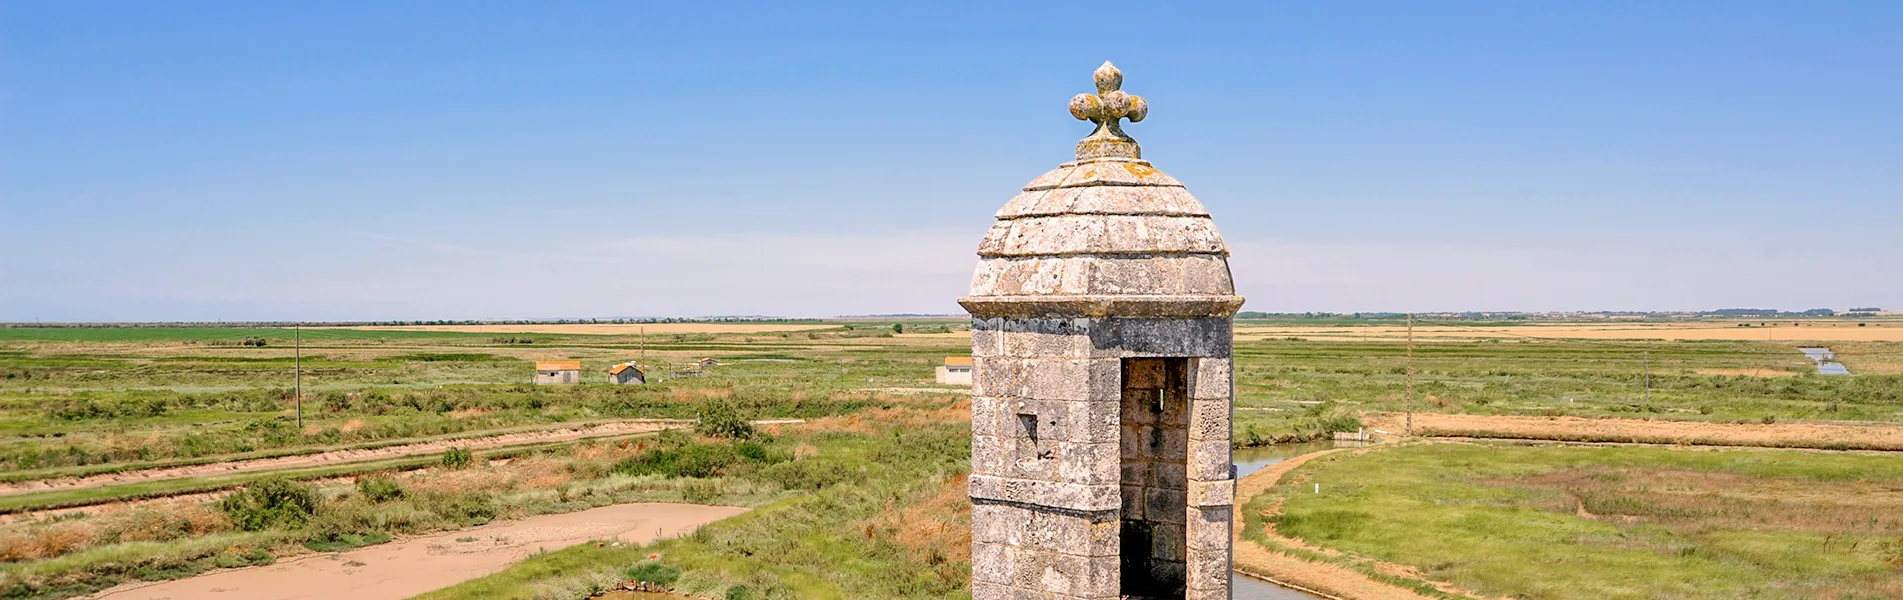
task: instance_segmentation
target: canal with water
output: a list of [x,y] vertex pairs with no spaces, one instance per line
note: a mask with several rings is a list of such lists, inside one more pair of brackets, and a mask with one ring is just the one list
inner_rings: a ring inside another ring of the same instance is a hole
[[1844,365],[1834,360],[1834,353],[1829,347],[1799,347],[1798,349],[1815,362],[1819,373],[1823,375],[1849,375],[1850,373]]
[[[1333,448],[1334,442],[1311,442],[1309,443],[1281,444],[1254,448],[1238,449],[1233,452],[1233,461],[1239,479],[1265,467],[1303,454]],[[1320,600],[1319,596],[1277,585],[1237,573],[1232,573],[1233,599],[1238,600]],[[1245,502],[1244,498],[1237,498],[1236,502]],[[1233,525],[1240,528],[1241,522]]]

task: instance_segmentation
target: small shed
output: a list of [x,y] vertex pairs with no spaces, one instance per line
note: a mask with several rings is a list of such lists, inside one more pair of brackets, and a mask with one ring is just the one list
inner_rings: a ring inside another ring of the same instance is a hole
[[629,362],[616,365],[609,370],[609,382],[618,385],[640,385],[646,383],[644,370],[633,363]]
[[936,368],[936,382],[940,384],[957,385],[972,385],[973,358],[969,356],[946,356],[943,364]]
[[700,359],[697,364],[698,367],[702,367],[717,366],[721,364],[717,359],[709,357]]
[[556,384],[578,384],[580,380],[580,361],[538,361],[536,365],[535,384],[541,385]]

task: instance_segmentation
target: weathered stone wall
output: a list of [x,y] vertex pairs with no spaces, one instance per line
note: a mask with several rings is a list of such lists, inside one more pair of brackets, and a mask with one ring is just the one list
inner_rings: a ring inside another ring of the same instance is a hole
[[[1188,599],[1228,598],[1230,474],[1230,327],[1228,319],[1010,318],[974,319],[973,471],[970,494],[974,501],[974,599],[1035,597],[1109,599],[1120,597],[1121,515],[1140,510],[1145,519],[1169,524],[1164,556],[1187,587]],[[1125,423],[1125,358],[1175,357],[1181,371],[1176,394],[1166,399],[1172,431],[1160,446],[1176,467],[1151,471],[1164,473],[1141,509],[1133,509],[1125,495],[1125,446],[1154,435]],[[1021,596],[1033,592],[1055,593],[1050,596]]]
[[1077,158],[1033,180],[997,214],[997,221],[981,243],[969,295],[960,300],[973,319],[973,593],[976,600],[1114,600],[1122,595],[1213,600],[1229,598],[1231,473],[1230,458],[1232,318],[1244,300],[1235,295],[1227,263],[1228,251],[1208,214],[1182,184],[1141,159],[1140,147],[1120,129],[1120,120],[1141,121],[1148,110],[1145,99],[1121,92],[1122,74],[1107,62],[1093,74],[1098,92],[1072,98],[1071,115],[1097,123],[1097,130],[1078,144]]
[[1188,358],[1132,358],[1123,360],[1120,441],[1121,467],[1120,558],[1121,590],[1124,595],[1142,597],[1182,597],[1185,589],[1186,546],[1184,542],[1187,500]]

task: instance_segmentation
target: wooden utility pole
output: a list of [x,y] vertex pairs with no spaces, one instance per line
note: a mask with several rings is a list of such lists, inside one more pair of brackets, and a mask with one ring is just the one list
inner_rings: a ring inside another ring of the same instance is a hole
[[1644,352],[1644,376],[1645,394],[1644,396],[1645,402],[1649,403],[1650,399],[1650,381],[1649,358],[1649,350]]
[[294,323],[294,385],[296,420],[297,429],[302,430],[301,403],[302,398],[301,387],[301,323]]
[[1414,348],[1413,325],[1413,315],[1410,311],[1407,315],[1407,346],[1406,369],[1406,436],[1410,437],[1414,435],[1413,417],[1414,405],[1414,380],[1413,357]]

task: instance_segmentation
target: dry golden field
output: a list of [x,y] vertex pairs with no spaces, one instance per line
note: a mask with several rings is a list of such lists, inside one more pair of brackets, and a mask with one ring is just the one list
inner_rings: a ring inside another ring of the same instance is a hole
[[335,329],[474,333],[632,335],[641,333],[660,334],[739,334],[827,329],[840,327],[832,324],[718,323],[650,323],[646,324],[537,324],[378,326],[339,327]]
[[[1468,326],[1418,325],[1414,328],[1415,339],[1423,341],[1465,341],[1500,338],[1585,339],[1636,339],[1673,341],[1708,340],[1802,342],[1867,341],[1903,341],[1903,322],[1813,321],[1782,321],[1670,323],[1534,324],[1507,326]],[[1238,342],[1268,338],[1299,337],[1306,339],[1344,341],[1389,340],[1406,338],[1406,326],[1239,326],[1235,331]]]

